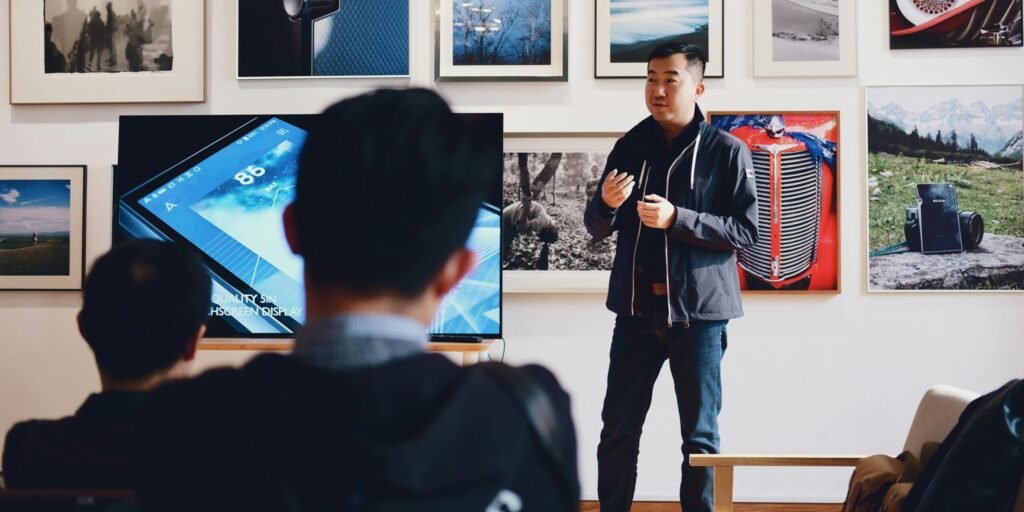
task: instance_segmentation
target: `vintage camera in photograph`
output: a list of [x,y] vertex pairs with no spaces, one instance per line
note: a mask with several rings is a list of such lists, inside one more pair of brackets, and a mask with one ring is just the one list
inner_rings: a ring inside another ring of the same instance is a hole
[[[972,250],[981,244],[984,233],[984,223],[982,217],[975,212],[967,211],[958,211],[958,218],[963,250]],[[910,251],[921,252],[921,245],[922,231],[927,238],[928,236],[927,230],[934,229],[927,224],[921,225],[920,210],[918,206],[906,206],[905,213],[904,233]]]

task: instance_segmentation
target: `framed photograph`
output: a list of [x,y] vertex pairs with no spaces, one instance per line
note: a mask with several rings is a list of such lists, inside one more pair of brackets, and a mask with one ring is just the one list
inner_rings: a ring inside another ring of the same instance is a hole
[[856,9],[855,0],[759,0],[753,3],[753,56],[755,77],[790,77],[857,76]]
[[205,102],[205,0],[10,0],[10,52],[11,104],[94,103],[178,102]]
[[911,86],[866,88],[867,132],[868,291],[972,290],[977,291],[1024,291],[1024,168],[1022,164],[1022,106],[1024,86],[976,86]]
[[646,64],[649,53],[660,44],[672,41],[690,42],[704,49],[708,62],[705,72],[705,78],[722,78],[724,74],[723,0],[661,0],[638,2],[631,0],[595,0],[596,17],[595,22],[595,78],[642,78],[647,76]]
[[903,49],[973,47],[1022,47],[1022,0],[889,0],[889,11],[890,49]]
[[587,203],[599,190],[598,184],[605,169],[608,155],[621,133],[507,133],[505,141],[502,223],[502,268],[504,272],[504,292],[550,292],[567,293],[606,292],[611,267],[615,252],[615,235],[596,242],[587,232],[583,224],[583,216]]
[[267,1],[237,0],[237,75],[238,79],[259,78],[302,78],[409,77],[409,33],[410,29],[409,0],[321,0]]
[[435,80],[440,81],[568,81],[568,57],[567,0],[435,0]]
[[759,220],[757,245],[737,252],[738,271],[742,290],[774,292],[840,292],[841,275],[840,250],[839,194],[840,115],[838,111],[818,112],[709,112],[708,123],[734,135],[747,145],[751,153],[758,198]]
[[86,184],[86,166],[0,166],[0,290],[79,290],[82,286],[84,270],[84,203]]

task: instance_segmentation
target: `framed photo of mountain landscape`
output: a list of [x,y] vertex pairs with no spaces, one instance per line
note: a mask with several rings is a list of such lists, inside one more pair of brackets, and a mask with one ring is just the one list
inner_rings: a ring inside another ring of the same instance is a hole
[[963,47],[1022,47],[1022,0],[889,0],[889,15],[890,49],[948,48]]
[[708,123],[734,135],[746,144],[751,153],[759,206],[759,240],[753,247],[738,250],[737,259],[741,290],[780,293],[816,292],[839,293],[841,280],[840,250],[839,191],[840,115],[838,111],[812,112],[708,112]]
[[647,75],[646,63],[649,52],[662,43],[672,41],[690,42],[703,49],[708,59],[705,78],[722,78],[724,74],[723,0],[656,0],[639,2],[632,0],[595,0],[596,15],[595,24],[595,78],[641,78]]
[[922,291],[1024,291],[1024,165],[1022,161],[1024,85],[983,85],[979,86],[917,86],[867,87],[865,94],[867,136],[868,292]]
[[502,261],[504,292],[602,293],[607,291],[609,274],[615,253],[615,235],[598,241],[588,234],[583,222],[583,213],[589,201],[600,192],[599,183],[606,166],[608,155],[621,133],[505,133],[504,150],[502,225]]
[[829,76],[855,76],[857,72],[856,7],[855,0],[758,0],[753,3],[753,57],[755,77],[806,77]]
[[201,102],[205,100],[205,0],[10,0],[10,104],[180,102]]
[[440,81],[568,81],[568,0],[435,0],[435,80]]
[[84,230],[85,166],[0,166],[0,290],[81,290],[84,271]]

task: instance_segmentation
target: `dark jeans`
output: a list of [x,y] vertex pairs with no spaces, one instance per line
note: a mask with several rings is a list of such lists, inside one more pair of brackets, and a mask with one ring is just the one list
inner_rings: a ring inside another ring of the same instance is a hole
[[679,324],[667,328],[650,319],[620,316],[616,320],[611,349],[607,388],[602,414],[603,425],[598,452],[598,491],[602,512],[630,511],[635,487],[640,435],[651,401],[654,384],[667,358],[673,378],[683,441],[682,448],[683,458],[680,491],[681,506],[685,512],[711,512],[713,507],[713,468],[689,467],[689,453],[707,454],[718,453],[719,443],[717,419],[722,403],[720,363],[726,348],[726,321],[695,321],[687,328]]

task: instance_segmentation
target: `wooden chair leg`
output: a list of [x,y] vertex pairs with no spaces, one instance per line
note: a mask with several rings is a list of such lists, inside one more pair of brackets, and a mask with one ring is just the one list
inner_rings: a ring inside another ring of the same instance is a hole
[[714,508],[715,512],[733,512],[733,472],[734,468],[731,466],[714,467]]

